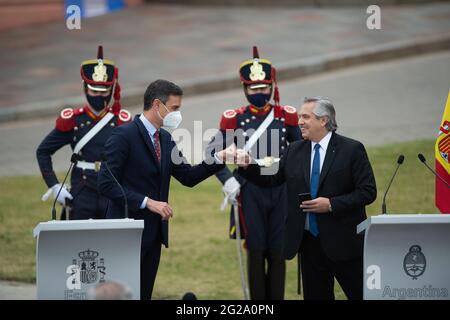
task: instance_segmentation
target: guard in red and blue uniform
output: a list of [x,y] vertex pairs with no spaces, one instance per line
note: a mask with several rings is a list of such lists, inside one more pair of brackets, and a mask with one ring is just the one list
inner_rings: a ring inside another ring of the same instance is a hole
[[[103,149],[106,141],[110,136],[114,128],[130,121],[132,117],[127,110],[121,109],[120,100],[120,86],[118,82],[118,70],[113,61],[103,58],[103,48],[99,45],[97,59],[83,61],[80,69],[83,86],[87,102],[83,108],[67,108],[62,110],[56,121],[55,127],[43,140],[38,147],[36,153],[39,166],[42,176],[49,189],[42,199],[47,200],[52,194],[63,207],[62,219],[100,219],[104,217],[108,200],[99,194],[97,187],[97,178],[101,163]],[[61,186],[55,174],[52,164],[52,155],[66,145],[70,145],[78,160],[71,173],[71,187]],[[111,106],[112,96],[114,100]]]
[[[241,238],[245,238],[245,246],[247,250],[248,266],[248,279],[251,299],[258,300],[279,300],[284,298],[285,270],[285,261],[282,254],[283,244],[283,233],[287,212],[287,198],[285,184],[275,185],[269,185],[263,188],[242,177],[236,169],[233,173],[226,167],[216,175],[223,185],[225,197],[229,202],[238,201],[241,234]],[[240,108],[227,110],[223,113],[220,123],[220,128],[224,141],[230,142],[229,132],[233,133],[233,140],[237,147],[241,149],[248,148],[252,136],[269,116],[271,120],[266,128],[257,141],[248,151],[266,171],[264,174],[272,174],[276,172],[280,158],[290,142],[301,139],[301,133],[298,124],[298,116],[294,107],[280,105],[275,69],[269,60],[259,58],[258,49],[254,46],[253,59],[242,62],[239,72],[245,95],[250,104]],[[235,229],[233,207],[230,222],[230,238],[236,238]],[[273,93],[274,99],[274,104],[269,103]]]

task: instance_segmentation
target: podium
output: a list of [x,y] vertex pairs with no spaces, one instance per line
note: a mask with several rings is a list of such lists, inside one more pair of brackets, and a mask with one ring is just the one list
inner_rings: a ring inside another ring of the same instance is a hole
[[107,281],[116,281],[128,287],[131,291],[133,299],[140,299],[140,266],[141,238],[144,225],[144,220],[122,219],[116,219],[94,220],[87,220],[51,221],[39,223],[35,228],[33,234],[37,238],[36,257],[37,299],[73,300],[88,299],[88,290],[100,283]]
[[365,232],[364,247],[364,299],[387,300],[446,300],[450,299],[450,215],[440,214],[393,214],[373,216],[368,218],[356,227],[358,233]]

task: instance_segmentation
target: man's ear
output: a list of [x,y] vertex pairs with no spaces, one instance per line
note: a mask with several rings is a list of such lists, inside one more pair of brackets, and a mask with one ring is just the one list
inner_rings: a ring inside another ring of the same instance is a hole
[[154,99],[152,103],[151,108],[154,108],[159,105],[159,102],[160,100],[156,98],[157,99]]
[[320,118],[321,126],[324,127],[326,126],[329,120],[329,117],[325,116]]

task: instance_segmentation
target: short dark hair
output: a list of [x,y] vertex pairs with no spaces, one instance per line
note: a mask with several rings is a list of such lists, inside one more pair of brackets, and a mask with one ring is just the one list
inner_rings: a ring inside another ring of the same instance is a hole
[[183,92],[181,88],[175,84],[166,80],[160,79],[153,82],[148,86],[144,95],[144,110],[149,110],[151,107],[154,100],[157,99],[165,104],[171,95],[178,96],[182,96]]

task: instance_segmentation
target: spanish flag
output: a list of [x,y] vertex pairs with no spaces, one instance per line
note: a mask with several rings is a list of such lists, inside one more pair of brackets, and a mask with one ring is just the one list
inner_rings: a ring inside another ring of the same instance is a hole
[[[450,91],[449,93],[442,119],[441,124],[435,146],[435,162],[437,174],[443,178],[446,182],[450,184]],[[440,179],[436,177],[435,184],[435,203],[440,212],[450,214],[450,190]]]

